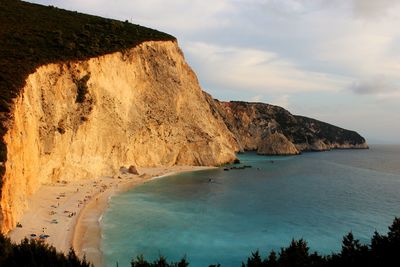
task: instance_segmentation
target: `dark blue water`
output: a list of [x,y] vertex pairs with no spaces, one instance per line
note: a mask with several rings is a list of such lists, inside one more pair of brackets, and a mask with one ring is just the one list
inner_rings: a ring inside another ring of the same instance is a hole
[[[175,261],[186,255],[192,267],[208,266],[208,264],[219,263],[226,267],[238,266],[254,251],[258,249],[264,254],[273,249],[278,250],[283,246],[287,246],[292,238],[304,238],[313,250],[327,254],[340,249],[341,241],[344,234],[350,231],[363,242],[368,242],[375,229],[384,234],[396,215],[400,217],[400,146],[372,146],[371,150],[341,150],[319,153],[305,153],[301,156],[285,157],[264,157],[251,153],[239,155],[243,164],[252,165],[251,169],[227,171],[220,169],[182,174],[152,181],[111,199],[110,206],[102,220],[103,238],[102,248],[107,266],[116,266],[117,260],[120,266],[129,266],[131,258],[141,253],[148,259],[153,259],[161,255]],[[208,182],[209,178],[214,179],[213,183]]]

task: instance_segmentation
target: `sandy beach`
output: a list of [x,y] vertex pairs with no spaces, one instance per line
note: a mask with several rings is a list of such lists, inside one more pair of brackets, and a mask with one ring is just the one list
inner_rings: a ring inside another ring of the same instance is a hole
[[101,235],[100,220],[103,213],[108,206],[109,199],[114,195],[156,178],[183,172],[208,169],[211,167],[173,166],[174,167],[138,168],[139,175],[133,175],[127,173],[112,177],[101,177],[96,179],[92,179],[73,182],[65,182],[49,184],[44,184],[29,200],[29,206],[19,222],[21,226],[14,229],[7,235],[15,242],[19,242],[24,238],[39,238],[41,234],[43,239],[47,243],[66,253],[73,247],[77,254],[82,257],[84,256],[97,267],[103,266],[101,248],[100,250]]

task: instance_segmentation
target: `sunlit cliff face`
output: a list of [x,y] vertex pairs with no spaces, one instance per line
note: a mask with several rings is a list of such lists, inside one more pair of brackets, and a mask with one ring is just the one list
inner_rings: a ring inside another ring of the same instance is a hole
[[255,150],[261,154],[297,154],[303,150],[324,150],[332,148],[366,148],[365,140],[358,134],[310,119],[294,116],[280,107],[259,103],[233,102],[219,102],[201,90],[195,74],[187,64],[176,42],[171,41],[143,43],[132,49],[86,60],[41,66],[27,78],[25,86],[14,102],[12,113],[4,139],[7,146],[7,158],[1,191],[0,209],[1,231],[7,232],[14,227],[28,206],[28,199],[42,184],[60,181],[71,181],[112,175],[119,171],[120,167],[133,165],[140,167],[151,166],[196,165],[215,166],[234,161],[238,150]]
[[[123,53],[115,53],[81,62],[70,62],[62,64],[50,64],[39,68],[27,78],[25,86],[15,101],[12,119],[7,133],[4,138],[7,145],[7,159],[1,198],[2,232],[6,232],[13,228],[28,205],[27,199],[44,183],[85,179],[114,174],[122,166],[217,165],[233,161],[238,148],[231,134],[222,120],[212,112],[205,96],[200,88],[195,74],[186,63],[182,53],[175,42],[146,42]],[[85,93],[78,98],[79,92],[83,87]]]

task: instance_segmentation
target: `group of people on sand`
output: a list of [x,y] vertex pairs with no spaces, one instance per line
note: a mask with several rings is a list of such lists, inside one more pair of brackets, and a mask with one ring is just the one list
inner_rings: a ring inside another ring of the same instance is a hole
[[47,234],[45,234],[45,230],[47,229],[46,227],[42,227],[42,234],[38,235],[33,233],[28,236],[32,239],[34,239],[38,241],[44,241],[49,237],[51,236]]
[[68,217],[72,217],[76,215],[76,212],[71,212],[68,216]]
[[[55,210],[61,207],[60,203],[61,199],[67,197],[67,192],[61,192],[56,197],[57,203],[50,206],[52,209],[50,210],[49,215],[53,216],[59,213]],[[38,240],[44,242],[50,236],[45,233],[47,228],[43,226],[41,235],[33,233],[29,234],[29,238]],[[97,193],[103,192],[107,190],[111,184],[109,185],[102,183],[102,180],[92,182],[94,183],[91,185],[96,188]],[[91,199],[95,192],[90,192],[93,190],[90,190],[84,195],[83,199],[78,199],[77,207],[79,208],[85,204]],[[71,218],[77,215],[77,211],[64,210],[64,214],[69,218]],[[80,186],[76,188],[75,192],[78,193],[85,188],[83,183],[78,185]],[[52,224],[58,224],[58,220],[54,218],[49,222]],[[98,198],[95,199],[98,201]]]

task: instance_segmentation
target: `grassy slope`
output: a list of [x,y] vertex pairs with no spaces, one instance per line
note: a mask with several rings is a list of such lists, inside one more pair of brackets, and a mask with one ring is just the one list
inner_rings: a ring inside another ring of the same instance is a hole
[[[18,94],[20,90],[24,85],[26,77],[33,72],[39,66],[51,63],[85,59],[133,47],[145,41],[168,40],[176,40],[173,36],[151,29],[128,23],[64,10],[52,7],[47,7],[15,0],[0,0],[0,127],[0,162],[4,162],[6,158],[6,148],[2,140],[6,130],[4,124],[8,119],[12,101]],[[0,166],[0,178],[5,170]]]

